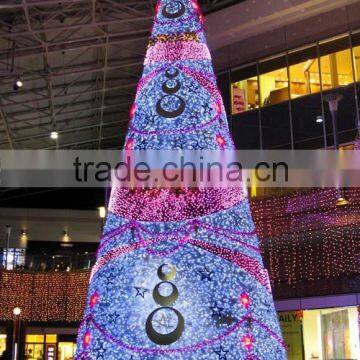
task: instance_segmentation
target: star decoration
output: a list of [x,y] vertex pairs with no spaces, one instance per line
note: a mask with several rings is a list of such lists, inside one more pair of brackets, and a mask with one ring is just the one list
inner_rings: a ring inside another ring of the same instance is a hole
[[[118,271],[111,271],[103,274],[100,276],[103,278],[103,282],[104,282],[106,287],[109,288],[111,288],[115,286],[115,281],[117,278]],[[119,269],[120,272],[123,269]]]
[[109,316],[111,320],[111,323],[117,323],[118,320],[120,316],[120,314],[116,312],[109,315]]
[[201,276],[201,279],[202,281],[205,280],[211,281],[212,279],[213,271],[209,270],[205,265],[203,269],[198,271]]
[[229,351],[230,350],[226,350],[223,348],[224,347],[220,345],[220,346],[219,350],[215,350],[215,352],[218,356],[218,360],[227,360],[227,357],[226,356]]
[[224,308],[218,306],[216,302],[213,304],[215,305],[209,308],[212,310],[212,315],[213,319],[215,317],[220,317],[224,314],[223,313]]
[[105,354],[107,350],[104,343],[102,342],[98,342],[96,346],[94,346],[94,350],[96,354],[96,359],[99,360],[104,360],[106,359]]
[[209,104],[205,103],[203,106],[203,112],[205,116],[210,116],[213,111],[213,109],[210,105],[209,107]]
[[193,83],[189,83],[191,84],[187,85],[187,89],[188,89],[190,93],[195,93],[196,95],[198,91],[198,87]]
[[143,298],[145,298],[145,293],[149,291],[149,290],[143,287],[134,287],[136,291],[136,297],[141,296]]

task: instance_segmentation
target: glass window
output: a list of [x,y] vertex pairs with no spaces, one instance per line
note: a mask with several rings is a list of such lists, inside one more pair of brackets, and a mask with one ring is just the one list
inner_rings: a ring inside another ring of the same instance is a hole
[[349,85],[349,84],[353,83],[353,75],[349,39],[347,36],[342,38],[321,43],[319,46],[320,54],[320,61],[322,82],[322,86],[324,91],[331,89]]
[[303,360],[303,338],[302,329],[303,311],[293,311],[291,312],[279,312],[278,317],[282,332],[284,340],[287,346],[288,352],[288,360]]
[[41,360],[43,359],[44,351],[44,344],[38,344],[30,343],[26,343],[25,348],[25,359],[28,360]]
[[271,59],[266,61],[259,64],[260,81],[260,105],[263,106],[273,105],[289,100],[289,88],[286,59],[284,55],[280,57],[275,59]]
[[356,307],[349,307],[345,308],[336,308],[317,310],[309,310],[303,312],[303,325],[304,343],[305,359],[325,360],[330,359],[334,360],[353,359],[358,359],[359,349],[359,338],[358,311]]
[[44,343],[44,335],[37,335],[29,334],[31,335],[26,335],[26,342],[29,343]]
[[25,263],[25,249],[9,248],[8,250],[4,249],[3,252],[3,266],[8,270],[20,269],[24,267]]
[[359,336],[358,313],[357,307],[344,307],[340,308],[332,308],[317,310],[311,310],[284,312],[279,312],[278,316],[284,339],[288,348],[288,356],[289,360],[344,360],[344,359],[355,360],[359,359]]
[[58,347],[58,359],[61,360],[70,360],[74,359],[75,354],[76,350],[76,344],[72,342],[59,342]]
[[0,357],[6,349],[6,345],[7,335],[5,334],[0,334]]
[[290,80],[290,90],[291,98],[294,99],[305,95],[312,94],[320,92],[321,87],[320,86],[319,65],[318,62],[316,46],[312,46],[304,49],[294,51],[288,55],[289,68]]
[[357,82],[360,81],[360,32],[352,35],[353,54],[353,58],[355,73],[355,78]]
[[256,63],[245,68],[234,70],[231,75],[232,80],[231,89],[231,93],[232,101],[231,106],[232,114],[235,115],[243,112],[248,110],[252,110],[258,108],[260,99],[259,94],[259,87],[257,75],[257,68]]
[[47,334],[46,337],[46,343],[50,343],[53,344],[57,343],[57,335],[55,334]]

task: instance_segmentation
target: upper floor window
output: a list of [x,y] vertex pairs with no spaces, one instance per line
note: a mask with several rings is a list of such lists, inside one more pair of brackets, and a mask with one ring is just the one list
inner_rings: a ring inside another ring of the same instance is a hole
[[332,89],[346,86],[360,80],[360,32],[352,35],[353,52],[351,52],[349,39],[348,35],[327,40],[292,51],[286,54],[269,59],[232,71],[232,115],[259,108],[278,104],[286,101]]
[[348,36],[345,37],[320,43],[319,46],[320,60],[322,84],[322,88],[324,91],[342,86],[346,86],[354,82],[353,76],[349,38]]
[[238,79],[238,81],[234,82],[231,87],[232,105],[232,114],[237,114],[241,113],[245,111],[252,110],[258,108],[260,104],[259,87],[257,72],[257,68],[256,64],[239,69],[235,70],[232,74],[233,77]]
[[285,56],[283,56],[278,58],[259,63],[260,93],[260,102],[261,106],[265,106],[272,105],[286,101],[289,99],[289,82]]
[[290,90],[291,100],[302,96],[320,92],[321,86],[320,86],[319,63],[317,56],[317,50],[315,45],[292,52],[290,52],[288,56],[290,81]]
[[358,32],[352,35],[353,55],[354,70],[355,72],[354,76],[356,80],[356,81],[360,81],[360,32]]

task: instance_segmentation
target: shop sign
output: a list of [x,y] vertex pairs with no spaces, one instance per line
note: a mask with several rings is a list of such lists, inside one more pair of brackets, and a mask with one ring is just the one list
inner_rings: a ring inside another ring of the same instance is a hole
[[45,353],[45,360],[56,360],[56,344],[46,344]]
[[296,311],[294,312],[282,312],[278,313],[278,316],[282,331],[284,340],[288,348],[288,360],[303,360],[303,346],[302,323],[303,315],[302,311]]

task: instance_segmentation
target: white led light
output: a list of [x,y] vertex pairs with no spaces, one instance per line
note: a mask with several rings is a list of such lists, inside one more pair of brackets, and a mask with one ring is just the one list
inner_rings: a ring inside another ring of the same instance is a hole
[[51,139],[55,140],[58,139],[58,135],[59,136],[57,131],[52,131],[50,134]]

